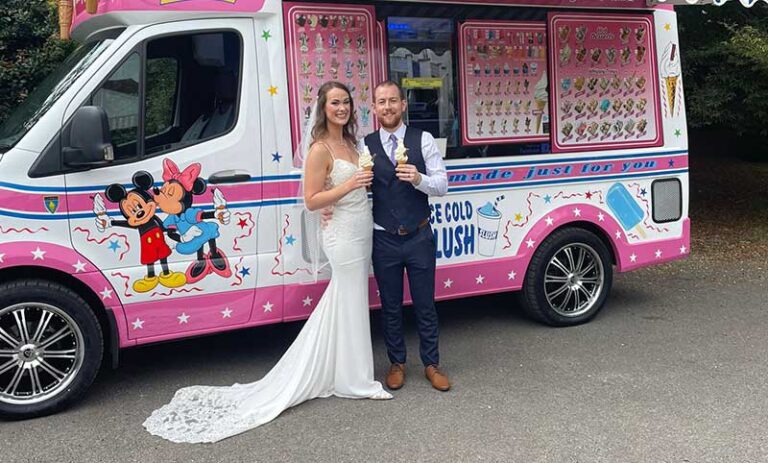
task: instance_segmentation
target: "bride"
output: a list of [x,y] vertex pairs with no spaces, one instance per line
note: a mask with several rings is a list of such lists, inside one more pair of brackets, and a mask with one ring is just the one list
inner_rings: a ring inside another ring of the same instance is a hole
[[193,386],[178,390],[170,403],[155,411],[143,424],[150,433],[172,441],[194,443],[219,441],[269,422],[285,410],[313,398],[334,396],[348,398],[392,399],[391,395],[373,377],[373,360],[368,311],[368,279],[372,246],[372,217],[365,188],[371,184],[373,173],[358,169],[358,153],[355,148],[356,121],[353,102],[348,88],[339,82],[327,82],[320,87],[313,116],[316,120],[311,129],[311,143],[304,164],[304,203],[313,212],[333,205],[334,215],[322,231],[322,245],[332,270],[331,281],[318,304],[294,342],[270,372],[260,380],[249,384],[236,384],[229,387]]

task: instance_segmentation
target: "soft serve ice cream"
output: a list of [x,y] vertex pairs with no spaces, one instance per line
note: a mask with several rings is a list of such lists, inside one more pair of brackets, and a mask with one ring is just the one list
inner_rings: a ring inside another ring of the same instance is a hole
[[373,159],[369,149],[367,145],[363,145],[363,151],[359,155],[359,159],[358,161],[359,167],[365,171],[371,171],[373,167]]
[[395,151],[395,159],[398,165],[402,165],[407,163],[408,159],[407,153],[407,149],[404,145],[403,139],[398,139],[397,144]]

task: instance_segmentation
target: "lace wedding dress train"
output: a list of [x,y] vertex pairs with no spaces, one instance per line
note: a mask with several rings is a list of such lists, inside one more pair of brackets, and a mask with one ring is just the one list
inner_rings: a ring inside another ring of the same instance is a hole
[[[196,386],[179,389],[170,403],[155,411],[143,424],[150,433],[171,441],[192,443],[215,442],[257,427],[272,420],[285,410],[313,398],[330,397],[387,399],[391,397],[373,377],[373,358],[369,324],[368,281],[372,241],[372,218],[365,189],[356,189],[335,204],[333,218],[322,232],[322,242],[332,270],[331,281],[315,309],[294,342],[270,372],[257,382],[226,387]],[[335,158],[330,183],[337,186],[356,172],[357,165]]]

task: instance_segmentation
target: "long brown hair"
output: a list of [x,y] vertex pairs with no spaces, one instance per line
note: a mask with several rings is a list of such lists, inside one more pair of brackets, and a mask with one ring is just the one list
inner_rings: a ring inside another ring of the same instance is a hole
[[345,91],[350,99],[350,116],[348,121],[344,126],[342,130],[343,138],[349,142],[354,146],[356,144],[357,120],[353,99],[350,90],[343,84],[336,81],[327,81],[318,89],[318,99],[315,117],[315,123],[311,130],[311,136],[313,142],[327,134],[327,119],[325,111],[325,106],[327,102],[327,95],[329,91],[335,88]]

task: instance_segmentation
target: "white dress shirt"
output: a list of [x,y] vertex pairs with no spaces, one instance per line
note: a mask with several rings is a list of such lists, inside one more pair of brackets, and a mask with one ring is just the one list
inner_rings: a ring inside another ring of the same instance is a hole
[[[448,183],[446,169],[438,146],[434,138],[429,132],[423,131],[421,141],[421,151],[425,164],[426,174],[421,174],[421,179],[419,184],[413,186],[418,190],[429,196],[444,196],[447,192]],[[406,124],[401,124],[394,132],[390,132],[383,128],[379,130],[379,134],[383,148],[385,153],[389,153],[392,148],[393,143],[390,139],[390,135],[394,134],[398,140],[404,139],[406,130]],[[385,230],[380,226],[374,223],[374,229],[379,230]],[[388,156],[386,162],[390,162]]]

